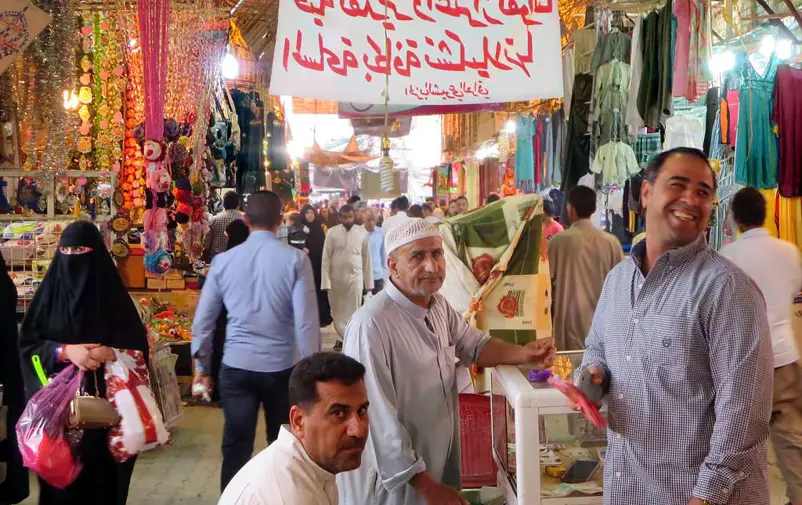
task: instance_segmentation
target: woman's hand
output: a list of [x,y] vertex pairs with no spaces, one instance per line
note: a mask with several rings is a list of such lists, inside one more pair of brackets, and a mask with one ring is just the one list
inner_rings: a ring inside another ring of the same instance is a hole
[[99,346],[91,350],[90,354],[92,358],[103,363],[116,360],[116,355],[112,348],[105,346]]
[[64,355],[70,362],[74,364],[82,371],[92,371],[97,370],[104,362],[116,360],[116,356],[113,350],[109,347],[98,344],[71,344],[64,347]]
[[92,356],[92,351],[100,347],[100,344],[71,344],[64,346],[63,353],[67,360],[77,366],[82,371],[93,371],[100,367],[101,363],[97,358]]

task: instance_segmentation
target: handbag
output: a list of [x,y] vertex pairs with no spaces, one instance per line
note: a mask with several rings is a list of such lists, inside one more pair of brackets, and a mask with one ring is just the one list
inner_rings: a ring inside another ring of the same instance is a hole
[[77,391],[75,396],[70,403],[69,415],[67,426],[71,429],[105,429],[110,428],[119,423],[120,417],[114,406],[109,401],[104,398],[97,396],[99,390],[97,378],[97,373],[92,373],[95,383],[95,396],[89,395],[85,392],[79,395]]

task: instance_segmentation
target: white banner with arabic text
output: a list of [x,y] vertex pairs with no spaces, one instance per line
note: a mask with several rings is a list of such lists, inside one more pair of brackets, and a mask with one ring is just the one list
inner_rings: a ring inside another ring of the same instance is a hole
[[444,105],[510,102],[562,97],[562,75],[560,24],[555,0],[281,0],[270,94],[346,102],[383,104],[386,78],[389,78],[390,103],[401,105]]

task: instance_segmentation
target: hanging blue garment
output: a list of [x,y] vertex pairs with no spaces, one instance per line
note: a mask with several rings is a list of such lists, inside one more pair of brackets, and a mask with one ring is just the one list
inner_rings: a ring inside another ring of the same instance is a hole
[[535,184],[533,143],[534,127],[534,122],[531,116],[525,115],[520,115],[516,120],[516,133],[517,139],[515,161],[515,177],[516,187],[526,192],[532,192]]

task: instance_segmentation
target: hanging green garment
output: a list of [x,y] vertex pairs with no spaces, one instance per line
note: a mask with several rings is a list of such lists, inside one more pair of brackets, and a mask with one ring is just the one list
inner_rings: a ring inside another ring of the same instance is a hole
[[773,105],[773,89],[778,61],[773,52],[762,76],[757,72],[747,56],[744,56],[739,67],[741,82],[739,94],[739,112],[737,134],[735,164],[735,182],[742,185],[751,186],[761,189],[777,188],[777,176],[779,164],[778,153],[778,139],[774,132],[771,117]]

